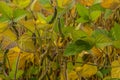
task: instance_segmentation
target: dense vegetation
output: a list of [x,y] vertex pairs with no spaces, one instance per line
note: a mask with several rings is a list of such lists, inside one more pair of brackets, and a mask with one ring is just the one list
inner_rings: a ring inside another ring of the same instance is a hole
[[0,80],[119,80],[120,78],[120,20],[120,0],[0,0]]

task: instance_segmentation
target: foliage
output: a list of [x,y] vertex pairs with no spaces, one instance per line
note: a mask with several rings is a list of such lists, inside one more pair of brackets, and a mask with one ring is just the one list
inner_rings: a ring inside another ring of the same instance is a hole
[[120,60],[119,56],[120,46],[120,18],[119,20],[120,14],[120,0],[1,0],[0,3],[0,80],[29,80],[79,80],[77,79],[84,80],[118,80],[120,77],[120,66],[119,62]]

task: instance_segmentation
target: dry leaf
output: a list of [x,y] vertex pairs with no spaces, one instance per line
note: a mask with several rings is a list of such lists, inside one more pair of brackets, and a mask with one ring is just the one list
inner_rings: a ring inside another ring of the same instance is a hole
[[104,54],[101,52],[100,51],[98,48],[95,47],[94,46],[91,50],[93,54],[94,55],[98,57],[100,57]]
[[101,2],[102,7],[106,8],[110,8],[113,9],[117,6],[119,5],[120,1],[120,0],[102,0],[102,4]]
[[77,1],[86,6],[91,6],[94,2],[94,0],[77,0]]

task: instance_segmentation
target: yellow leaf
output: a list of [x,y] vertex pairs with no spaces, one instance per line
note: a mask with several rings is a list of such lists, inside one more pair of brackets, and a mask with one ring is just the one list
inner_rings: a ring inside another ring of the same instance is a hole
[[45,18],[44,15],[43,15],[39,13],[38,16],[38,18],[36,22],[37,24],[41,23],[39,24],[46,24],[47,23]]
[[[39,60],[39,58],[38,58],[36,54],[36,56],[32,53],[22,52],[24,53],[20,53],[19,68],[18,66],[19,69],[24,69],[27,64],[26,63],[26,62],[30,62],[34,63],[34,59],[35,60],[35,64],[38,64]],[[17,58],[19,54],[19,53],[12,51],[14,50],[15,49],[15,51],[17,50],[15,48],[17,48],[17,47],[14,48],[12,48],[9,52],[8,54],[8,58],[10,65],[11,68],[12,66],[14,63],[14,62]],[[3,54],[1,54],[0,57],[0,61],[4,60],[3,59]],[[6,65],[9,69],[8,64],[6,64]]]
[[64,8],[69,4],[71,4],[69,3],[73,0],[57,0],[58,5],[60,8]]
[[2,33],[4,37],[8,38],[13,41],[15,41],[17,39],[15,33],[14,33],[9,29],[8,29]]
[[28,29],[33,32],[35,31],[35,27],[34,26],[35,22],[36,21],[32,20],[23,21],[23,19],[20,23],[22,24]]
[[6,30],[8,25],[8,23],[4,22],[0,22],[0,33]]
[[80,72],[82,69],[82,67],[75,67],[75,70],[76,72]]
[[31,35],[27,34],[23,34],[20,38],[18,42],[18,45],[21,50],[28,52],[34,52],[35,50],[35,46],[33,41]]
[[30,5],[31,1],[32,0],[15,0],[13,1],[18,7],[23,8],[25,8]]
[[112,78],[120,78],[120,62],[118,60],[114,60],[116,61],[113,61],[111,66],[112,66],[111,74]]
[[16,47],[14,47],[9,50],[19,53],[20,52],[20,48]]
[[97,67],[92,65],[85,64],[80,71],[80,75],[83,77],[90,77],[96,74],[97,70]]
[[69,79],[72,80],[76,80],[78,77],[77,73],[75,71],[71,71],[68,75]]
[[15,45],[14,42],[16,39],[16,35],[9,29],[8,29],[1,34],[2,42],[2,49],[6,49],[7,48],[8,50],[8,46],[10,48],[12,48],[10,47]]

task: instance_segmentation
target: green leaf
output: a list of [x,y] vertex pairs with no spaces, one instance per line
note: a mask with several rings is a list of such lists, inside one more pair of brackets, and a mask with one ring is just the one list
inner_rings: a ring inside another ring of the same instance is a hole
[[17,79],[21,77],[24,71],[22,70],[18,70],[16,76]]
[[8,5],[9,4],[5,4],[7,3],[1,1],[0,4],[0,11],[2,14],[3,15],[7,18],[9,18],[9,19],[13,17],[12,7],[11,9]]
[[106,19],[112,14],[112,10],[108,9],[106,9],[105,12],[104,18]]
[[102,0],[94,0],[94,4],[97,4],[102,2]]
[[113,28],[111,29],[110,34],[111,36],[112,34],[112,39],[115,40],[120,40],[120,25],[117,23],[115,23]]
[[109,38],[104,35],[98,35],[96,38],[96,47],[103,47],[108,46],[113,44],[110,38]]
[[102,4],[98,3],[93,5],[89,8],[90,10],[90,12],[98,10],[96,11],[105,11],[105,9],[100,5]]
[[87,33],[85,33],[85,32],[81,30],[77,30],[73,29],[73,32],[72,30],[71,35],[73,39],[73,41],[75,41],[82,38],[87,37]]
[[115,40],[117,41],[113,41],[113,46],[116,48],[120,48],[120,40]]
[[93,21],[97,20],[100,15],[101,15],[101,11],[94,11],[92,12],[91,12],[90,16],[92,21]]
[[81,17],[77,19],[76,22],[81,23],[85,23],[89,21],[89,19],[85,19],[84,17]]
[[77,30],[73,27],[62,27],[62,31],[65,37],[71,36],[73,40],[74,41],[75,41],[83,37],[86,37],[87,35],[85,32],[81,30]]
[[40,3],[44,5],[49,4],[50,4],[50,0],[39,0]]
[[0,18],[0,22],[9,22],[11,20],[8,18],[4,15],[3,14]]
[[83,50],[87,50],[91,49],[93,45],[91,44],[89,44],[91,43],[83,40],[78,40],[74,42],[69,44],[66,48],[64,52],[65,57],[66,56],[75,55],[83,51]]
[[99,70],[96,74],[99,78],[103,79],[103,75]]
[[16,9],[16,11],[15,9],[13,13],[14,19],[14,21],[17,21],[25,17],[27,13],[25,10],[21,9]]
[[18,70],[18,68],[16,73],[16,70],[17,67],[15,66],[17,65],[17,61],[18,57],[17,56],[12,65],[12,69],[10,73],[9,74],[10,79],[12,79],[13,80],[15,76],[15,73],[16,75],[16,79],[20,78],[22,76],[23,72],[22,70]]
[[106,30],[95,30],[92,35],[92,36],[95,40],[95,43],[96,47],[103,47],[108,46],[113,44],[111,39],[109,38],[108,33]]
[[111,69],[112,68],[107,68],[109,69],[102,69],[100,70],[103,75],[103,76],[109,73],[110,73]]
[[82,17],[89,16],[89,12],[88,8],[80,4],[77,4],[77,10],[78,14]]
[[67,66],[68,72],[71,72],[74,68],[73,64],[74,63],[71,62],[67,63]]
[[[22,76],[23,72],[22,70],[18,70],[16,74],[16,79],[20,78]],[[9,75],[10,79],[14,79],[15,75],[15,71],[11,71]]]
[[45,7],[51,7],[50,2],[50,0],[39,0],[40,4],[41,4]]

